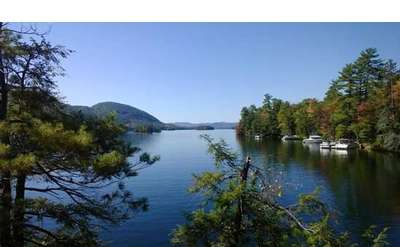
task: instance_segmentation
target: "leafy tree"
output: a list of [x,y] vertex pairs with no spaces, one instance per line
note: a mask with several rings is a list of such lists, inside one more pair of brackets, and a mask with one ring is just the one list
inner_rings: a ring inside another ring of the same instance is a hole
[[295,122],[293,114],[293,109],[290,104],[289,102],[283,102],[281,106],[277,115],[278,124],[278,128],[280,129],[282,134],[286,134],[291,135],[295,133]]
[[[216,168],[216,172],[206,172],[194,176],[194,184],[189,190],[193,193],[201,193],[205,201],[202,207],[187,216],[187,223],[180,226],[173,232],[171,242],[177,246],[357,246],[351,244],[348,233],[339,234],[332,230],[329,211],[325,205],[317,199],[317,191],[307,195],[301,195],[298,204],[287,207],[280,204],[278,200],[282,193],[281,184],[275,180],[278,178],[267,169],[253,163],[249,157],[243,160],[229,148],[223,140],[216,142],[208,136],[203,136],[209,146],[209,151],[214,157]],[[363,246],[386,246],[386,228],[378,234],[375,228],[371,228],[364,234],[366,241]]]
[[[143,152],[135,163],[130,162],[127,158],[141,151],[122,141],[122,136],[125,131],[124,126],[116,123],[114,115],[101,119],[83,119],[77,116],[66,114],[56,92],[56,78],[63,75],[61,60],[67,57],[70,51],[60,46],[54,46],[46,40],[45,36],[33,31],[14,31],[1,24],[0,29],[1,100],[0,139],[0,164],[1,186],[0,217],[0,245],[4,247],[11,246],[96,246],[100,244],[96,232],[104,223],[115,224],[127,219],[137,210],[144,210],[147,204],[145,198],[134,198],[132,194],[125,189],[123,182],[125,178],[137,175],[137,171],[154,163],[158,158]],[[26,34],[35,36],[30,38]]]
[[352,107],[354,106],[354,98],[342,97],[338,103],[337,107],[333,113],[331,115],[331,121],[335,131],[335,136],[336,138],[340,138],[345,137],[350,138],[354,137],[354,135],[350,127],[354,120],[353,119],[356,113],[356,108]]
[[377,91],[376,96],[378,100],[376,105],[377,109],[378,119],[376,123],[377,135],[377,140],[375,144],[378,148],[394,151],[400,151],[400,146],[399,142],[400,138],[400,70],[395,62],[390,60],[385,63],[382,75],[383,75],[383,85],[382,89]]
[[254,104],[249,107],[244,107],[241,112],[241,119],[238,125],[237,129],[237,133],[241,135],[250,135],[259,134],[267,136],[275,136],[280,135],[281,131],[278,125],[278,115],[279,111],[282,101],[278,99],[273,98],[268,94],[264,95],[263,105],[260,107],[256,107]]
[[362,51],[355,61],[344,66],[337,78],[333,80],[322,102],[315,99],[306,99],[296,104],[290,104],[274,98],[266,93],[261,107],[243,108],[241,119],[237,130],[239,135],[247,135],[260,134],[270,136],[275,136],[283,134],[296,134],[304,137],[316,133],[321,134],[326,138],[332,139],[347,138],[356,139],[362,146],[398,152],[400,148],[398,144],[400,139],[400,113],[399,92],[400,70],[397,64],[392,60],[384,60],[380,58],[376,49],[369,48]]
[[306,99],[296,105],[296,109],[294,114],[295,118],[296,128],[296,133],[302,136],[307,136],[313,134],[317,134],[319,131],[319,117],[320,119],[319,112],[319,103],[317,100],[313,99]]
[[244,107],[241,112],[241,121],[239,122],[238,129],[238,133],[244,134],[245,135],[249,135],[257,132],[259,127],[254,122],[256,118],[257,112],[257,107],[254,105],[252,105],[248,107]]

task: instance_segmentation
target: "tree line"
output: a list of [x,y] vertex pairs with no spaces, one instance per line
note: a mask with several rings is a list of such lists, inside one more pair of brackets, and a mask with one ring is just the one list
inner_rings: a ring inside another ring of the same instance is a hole
[[297,135],[304,137],[313,134],[319,134],[328,139],[349,138],[355,140],[369,148],[400,152],[400,69],[396,62],[390,59],[382,59],[375,48],[368,48],[360,53],[359,57],[353,62],[344,66],[336,79],[332,81],[322,101],[311,97],[298,103],[293,103],[275,98],[268,94],[265,95],[262,105],[259,107],[252,105],[241,110],[241,118],[236,132],[240,135],[253,135],[258,134],[266,136]]

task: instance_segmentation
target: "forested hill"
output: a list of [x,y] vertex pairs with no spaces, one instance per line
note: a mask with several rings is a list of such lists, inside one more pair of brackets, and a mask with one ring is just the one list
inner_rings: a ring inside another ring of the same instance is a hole
[[243,108],[241,112],[241,118],[237,128],[238,134],[247,135],[261,134],[267,136],[278,136],[288,134],[295,134],[305,137],[312,134],[319,134],[328,139],[349,138],[354,139],[368,147],[400,152],[400,67],[392,60],[381,59],[376,49],[369,48],[363,51],[355,61],[344,66],[328,89],[323,100],[309,98],[295,104],[275,98],[266,94],[261,107],[253,105]]
[[78,112],[80,111],[83,115],[90,116],[104,117],[113,112],[117,113],[116,114],[117,120],[126,125],[130,128],[136,128],[140,126],[151,126],[155,128],[161,129],[164,127],[164,123],[163,123],[155,117],[148,113],[144,111],[129,105],[113,102],[101,102],[90,107],[86,106],[75,106],[71,105],[67,106],[67,109],[74,112]]
[[84,116],[97,117],[103,118],[114,111],[116,114],[117,120],[124,124],[131,129],[140,132],[157,132],[163,130],[192,129],[208,127],[215,129],[234,129],[237,123],[223,122],[207,123],[195,124],[186,122],[168,123],[164,123],[152,115],[144,111],[129,105],[113,102],[102,102],[89,107],[90,106],[67,105],[66,107],[69,112],[81,112]]
[[209,126],[214,128],[215,129],[233,129],[236,127],[237,123],[231,122],[221,122],[203,123],[199,123],[181,122],[176,122],[172,123],[169,123],[179,128],[194,129],[195,129],[202,126]]

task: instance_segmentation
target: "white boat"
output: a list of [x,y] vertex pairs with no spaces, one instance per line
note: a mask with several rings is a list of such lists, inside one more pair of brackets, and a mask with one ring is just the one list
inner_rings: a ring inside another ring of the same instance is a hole
[[323,149],[331,149],[331,145],[329,141],[324,141],[320,144],[320,148]]
[[321,137],[322,136],[316,135],[310,135],[309,138],[303,140],[303,144],[319,144],[323,142],[323,141]]
[[335,149],[344,150],[353,149],[358,147],[358,145],[353,141],[349,139],[339,139],[339,140],[334,147]]
[[301,138],[299,136],[295,135],[286,135],[282,137],[281,140],[284,141],[292,141],[301,140]]
[[256,140],[261,140],[262,138],[262,136],[260,135],[255,135],[254,138]]
[[325,141],[321,143],[320,146],[321,149],[331,149],[335,147],[336,143],[336,142],[329,141]]

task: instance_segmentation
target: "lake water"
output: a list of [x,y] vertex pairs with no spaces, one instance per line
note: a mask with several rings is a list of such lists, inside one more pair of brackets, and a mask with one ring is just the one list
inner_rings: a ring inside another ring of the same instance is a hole
[[237,139],[234,130],[216,130],[208,131],[184,130],[182,131],[164,131],[160,133],[145,135],[130,133],[127,137],[133,144],[152,154],[157,154],[161,156],[161,160],[152,166],[140,172],[138,176],[129,180],[127,185],[136,196],[143,196],[148,198],[150,207],[147,212],[140,213],[132,219],[117,227],[112,228],[102,234],[103,240],[110,241],[109,245],[114,247],[125,246],[169,246],[169,235],[176,225],[184,222],[183,214],[197,208],[200,198],[187,192],[187,188],[192,184],[192,174],[214,169],[213,163],[203,140],[198,137],[202,134],[207,134],[215,138],[223,138],[234,150],[243,155],[250,155],[254,162],[273,168],[281,172],[280,178],[284,184],[285,189],[283,194],[282,203],[289,204],[295,202],[299,194],[312,192],[318,185],[321,189],[321,199],[337,212],[337,218],[340,223],[339,228],[358,233],[372,224],[391,227],[389,235],[392,246],[400,246],[400,157],[390,154],[377,153],[337,151],[322,151],[316,146],[304,146],[299,142],[292,142],[284,143],[280,141],[268,140],[258,141]]

